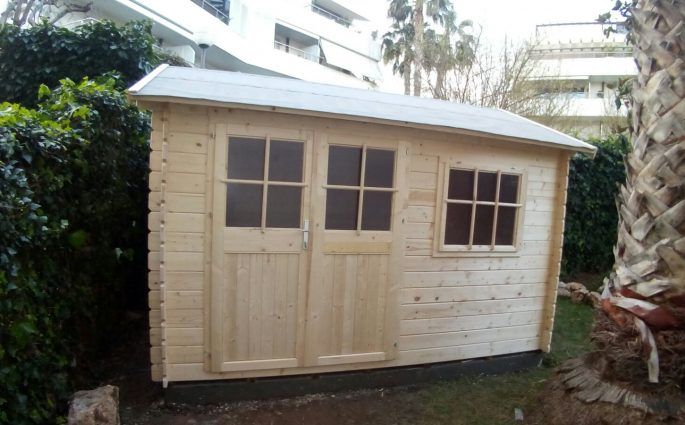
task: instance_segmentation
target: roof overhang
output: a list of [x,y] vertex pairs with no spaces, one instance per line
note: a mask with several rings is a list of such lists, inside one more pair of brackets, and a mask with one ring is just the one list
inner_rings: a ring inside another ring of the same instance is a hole
[[163,66],[159,67],[128,90],[130,98],[137,101],[160,102],[171,102],[240,108],[244,109],[331,118],[421,129],[449,133],[483,136],[500,140],[584,153],[594,156],[596,147],[555,130],[506,111],[475,107],[442,101],[381,93],[279,78],[227,72],[178,68]]

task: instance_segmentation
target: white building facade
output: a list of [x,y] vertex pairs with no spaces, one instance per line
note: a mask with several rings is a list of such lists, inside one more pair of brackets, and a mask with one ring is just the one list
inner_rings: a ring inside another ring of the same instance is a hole
[[206,45],[205,66],[209,68],[294,78],[317,82],[360,88],[374,89],[382,78],[379,68],[381,45],[364,14],[360,10],[358,0],[88,0],[92,5],[87,13],[73,13],[58,23],[65,25],[76,25],[86,19],[109,19],[120,22],[135,20],[148,20],[152,22],[152,32],[161,48],[175,54],[191,64],[200,65],[203,51],[200,45]]
[[532,54],[537,62],[539,79],[559,79],[566,91],[560,97],[559,101],[564,103],[566,124],[576,130],[582,136],[600,136],[612,132],[625,123],[626,108],[616,108],[616,95],[620,84],[638,74],[632,55],[632,47],[626,43],[626,34],[620,31],[606,36],[604,31],[610,25],[592,22],[590,23],[567,23],[538,25],[536,29],[537,43]]

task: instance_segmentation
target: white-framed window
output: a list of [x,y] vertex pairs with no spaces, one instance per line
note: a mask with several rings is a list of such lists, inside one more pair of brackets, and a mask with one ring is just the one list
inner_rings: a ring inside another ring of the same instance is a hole
[[328,166],[326,190],[326,207],[325,230],[355,230],[358,234],[362,231],[390,231],[391,227],[393,195],[396,191],[395,182],[395,150],[372,147],[366,145],[354,146],[331,144],[328,149]]
[[226,227],[238,228],[301,228],[302,192],[306,185],[304,181],[304,155],[305,145],[303,141],[273,139],[269,137],[230,136],[228,144],[227,185]]
[[522,197],[525,175],[522,171],[475,167],[470,168],[460,164],[454,165],[444,164],[444,179],[439,200],[440,204],[439,215],[436,221],[440,224],[435,233],[437,253],[481,252],[515,252],[518,248],[521,230],[524,203]]

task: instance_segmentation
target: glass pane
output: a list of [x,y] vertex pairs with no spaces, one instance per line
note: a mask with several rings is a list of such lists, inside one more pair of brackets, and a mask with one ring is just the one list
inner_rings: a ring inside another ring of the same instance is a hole
[[518,198],[519,176],[517,175],[505,174],[501,174],[500,188],[500,192],[499,201],[509,203],[518,203]]
[[365,186],[372,187],[380,187],[389,188],[393,187],[394,163],[395,151],[372,149],[367,149],[366,157],[365,176]]
[[477,205],[476,210],[476,214],[474,228],[473,245],[491,245],[492,241],[493,224],[494,214],[494,206],[486,205]]
[[226,222],[228,227],[261,227],[262,197],[263,185],[228,183],[227,198]]
[[265,143],[265,139],[256,139],[237,137],[230,137],[228,151],[228,178],[251,180],[263,180],[264,174],[264,163]]
[[362,149],[357,147],[338,146],[332,145],[329,147],[328,170],[328,176],[327,183],[333,185],[359,186],[360,182],[361,164]]
[[300,216],[302,192],[302,187],[276,186],[268,186],[267,201],[266,227],[277,228],[300,228]]
[[466,204],[447,204],[444,243],[446,245],[468,245],[472,210],[472,205]]
[[461,200],[473,200],[473,194],[474,172],[465,170],[457,170],[451,169],[449,176],[448,199]]
[[303,154],[304,144],[300,142],[282,141],[273,140],[270,142],[269,167],[269,181],[301,182],[303,170]]
[[326,197],[326,229],[351,230],[356,230],[357,222],[357,215],[359,190],[350,190],[328,189]]
[[386,192],[364,191],[364,198],[362,214],[362,230],[379,230],[381,231],[390,230],[391,222],[392,200],[392,192]]
[[497,174],[489,172],[479,172],[478,175],[477,196],[477,200],[482,201],[487,201],[494,202],[495,200],[497,180]]
[[496,245],[513,245],[514,241],[515,227],[517,211],[517,207],[499,207],[496,234]]

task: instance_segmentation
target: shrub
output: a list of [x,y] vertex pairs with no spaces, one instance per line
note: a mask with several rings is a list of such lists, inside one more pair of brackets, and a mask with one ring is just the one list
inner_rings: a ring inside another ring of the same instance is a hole
[[3,77],[0,81],[0,101],[16,102],[26,106],[35,106],[37,100],[35,96],[41,83],[53,89],[59,85],[59,81],[65,78],[78,81],[85,77],[93,78],[115,70],[121,77],[117,85],[118,89],[123,89],[140,79],[154,67],[160,60],[153,51],[154,42],[148,22],[132,22],[120,27],[110,21],[88,23],[73,30],[56,27],[47,23],[24,29],[9,25],[0,27],[0,73]]
[[624,158],[631,146],[624,135],[614,135],[602,140],[590,140],[598,149],[595,159],[582,155],[577,155],[571,160],[569,172],[569,182],[562,265],[562,276],[566,278],[580,272],[601,273],[608,272],[613,264],[613,248],[616,242],[618,217],[616,202],[620,184],[625,181],[625,171]]
[[97,335],[107,335],[107,323],[115,323],[121,305],[124,282],[134,274],[143,275],[146,232],[143,216],[146,208],[146,186],[149,121],[147,114],[126,103],[125,95],[115,89],[115,82],[112,78],[98,82],[85,80],[78,84],[65,79],[55,91],[41,86],[42,99],[36,111],[5,102],[0,108],[0,271],[0,423],[24,424],[50,422],[63,409],[71,387],[71,373],[88,351],[99,347]]

